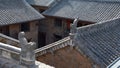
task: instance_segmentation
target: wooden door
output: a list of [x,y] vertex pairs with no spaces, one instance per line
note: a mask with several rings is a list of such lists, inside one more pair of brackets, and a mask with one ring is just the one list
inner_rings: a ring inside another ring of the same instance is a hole
[[39,32],[38,35],[38,48],[42,47],[46,45],[46,33],[44,32]]

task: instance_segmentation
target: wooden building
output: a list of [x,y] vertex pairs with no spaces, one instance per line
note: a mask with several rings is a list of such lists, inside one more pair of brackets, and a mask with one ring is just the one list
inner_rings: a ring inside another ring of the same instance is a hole
[[38,11],[41,13],[43,12],[52,6],[56,3],[56,0],[26,0],[28,3]]
[[33,8],[24,0],[1,0],[0,5],[0,33],[2,33],[9,36],[17,39],[18,35],[18,34],[20,31],[24,31],[26,33],[27,37],[28,40],[30,41],[34,41],[38,43],[38,38],[39,40],[38,35],[38,26],[39,20],[40,20],[45,17],[43,16]]
[[[38,22],[41,22],[38,24],[39,28],[38,26],[39,36],[38,34],[39,40],[38,38],[39,42],[38,42],[40,46],[38,47],[42,47],[46,45],[47,44],[49,44],[49,41],[52,41],[48,39],[50,38],[47,37],[51,36],[48,34],[51,34],[47,32],[49,32],[48,26],[52,25],[48,23],[46,23],[46,19],[43,20]],[[28,3],[40,13],[44,12],[46,10],[56,4],[56,0],[26,0]],[[52,31],[52,30],[51,29],[51,31]]]
[[46,31],[47,33],[46,37],[47,37],[48,42],[46,43],[50,43],[65,37],[68,36],[70,28],[70,23],[72,23],[75,18],[79,18],[79,21],[78,26],[83,26],[99,22],[104,21],[115,18],[119,17],[120,15],[119,13],[120,9],[119,10],[120,6],[119,1],[107,0],[103,1],[105,0],[84,0],[86,1],[80,0],[59,0],[55,5],[49,8],[49,9],[42,13],[46,18],[47,18],[45,23],[48,24],[47,27],[48,30]]
[[[40,48],[35,50],[36,57],[37,61],[43,62],[56,68],[105,68],[111,66],[111,63],[115,63],[118,58],[119,60],[120,54],[119,55],[120,51],[120,32],[119,28],[120,24],[120,18],[115,18],[117,19],[107,20],[109,21],[100,22],[86,26],[75,28],[76,29],[76,33],[74,33],[74,37],[73,40],[70,36],[53,43]],[[13,57],[11,58],[16,58],[16,56],[10,56],[15,53],[16,54],[18,55],[18,52],[11,51],[7,50],[8,55],[7,56]],[[3,49],[3,44],[1,50],[3,53],[5,50],[2,50]],[[17,49],[16,47],[17,50],[14,51],[19,51],[18,47]],[[9,49],[11,49],[10,47],[9,45]],[[9,53],[11,54],[9,56]],[[5,54],[1,54],[3,55]]]
[[82,27],[78,27],[73,39],[72,39],[69,37],[67,37],[63,39],[51,44],[36,50],[35,51],[37,55],[37,60],[48,64],[58,68],[62,67],[63,68],[105,68],[112,65],[111,63],[115,63],[118,58],[119,60],[120,54],[120,41],[119,43],[120,36],[119,38],[120,32],[119,28],[120,24],[120,18],[116,18],[118,19],[114,19],[89,25],[89,26]]

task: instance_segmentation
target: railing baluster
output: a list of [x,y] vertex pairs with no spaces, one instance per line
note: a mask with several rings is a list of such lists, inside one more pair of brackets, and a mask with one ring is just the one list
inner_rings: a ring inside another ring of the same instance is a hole
[[[54,50],[52,51],[57,50],[66,46],[70,45],[71,43],[70,44],[71,40],[69,36],[63,39],[53,43],[45,46],[41,48],[35,50],[35,52],[37,55],[35,56],[39,56],[45,54],[49,52],[49,49]],[[45,51],[47,52],[42,52]]]
[[[71,41],[70,36],[67,37],[58,41],[45,46],[35,50],[36,56],[39,56],[45,54],[49,52],[49,48],[50,49],[54,51],[69,45],[72,44]],[[2,34],[0,34],[0,37],[3,37],[8,39],[17,43],[19,43],[19,41],[6,36]],[[14,51],[17,53],[16,51],[18,50]],[[18,53],[19,53],[19,52],[18,51]]]

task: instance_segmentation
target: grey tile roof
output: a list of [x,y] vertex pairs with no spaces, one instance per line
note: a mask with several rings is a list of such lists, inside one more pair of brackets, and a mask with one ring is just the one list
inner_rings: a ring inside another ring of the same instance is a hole
[[42,14],[49,16],[53,16],[65,18],[75,19],[75,18],[79,17],[79,19],[85,21],[98,22],[107,20],[112,19],[118,17],[120,17],[120,0],[104,0],[106,1],[102,0],[61,0],[60,2],[51,8],[50,8]]
[[55,1],[56,0],[26,0],[29,4],[33,5],[42,6],[48,7],[52,5]]
[[26,1],[22,0],[0,0],[0,26],[12,24],[24,22],[29,21],[41,19],[43,18],[43,16],[29,5]]
[[110,64],[107,68],[119,68],[120,66],[120,57],[118,58],[114,61],[114,62]]
[[77,28],[77,33],[75,37],[76,43],[75,41],[76,46],[80,47],[78,48],[80,49],[87,55],[95,61],[95,62],[100,63],[105,65],[109,65],[111,63],[116,59],[119,57],[120,57],[120,19],[114,19],[114,20],[103,22],[98,23],[82,27]]
[[92,1],[103,2],[120,2],[120,0],[83,0],[86,1]]

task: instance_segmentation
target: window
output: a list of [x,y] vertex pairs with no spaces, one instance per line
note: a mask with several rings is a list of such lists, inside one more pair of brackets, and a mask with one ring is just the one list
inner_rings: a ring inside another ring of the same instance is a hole
[[62,20],[60,19],[55,19],[54,24],[56,27],[62,27]]
[[24,32],[30,31],[30,27],[29,23],[22,23],[21,26],[21,31],[26,31]]

